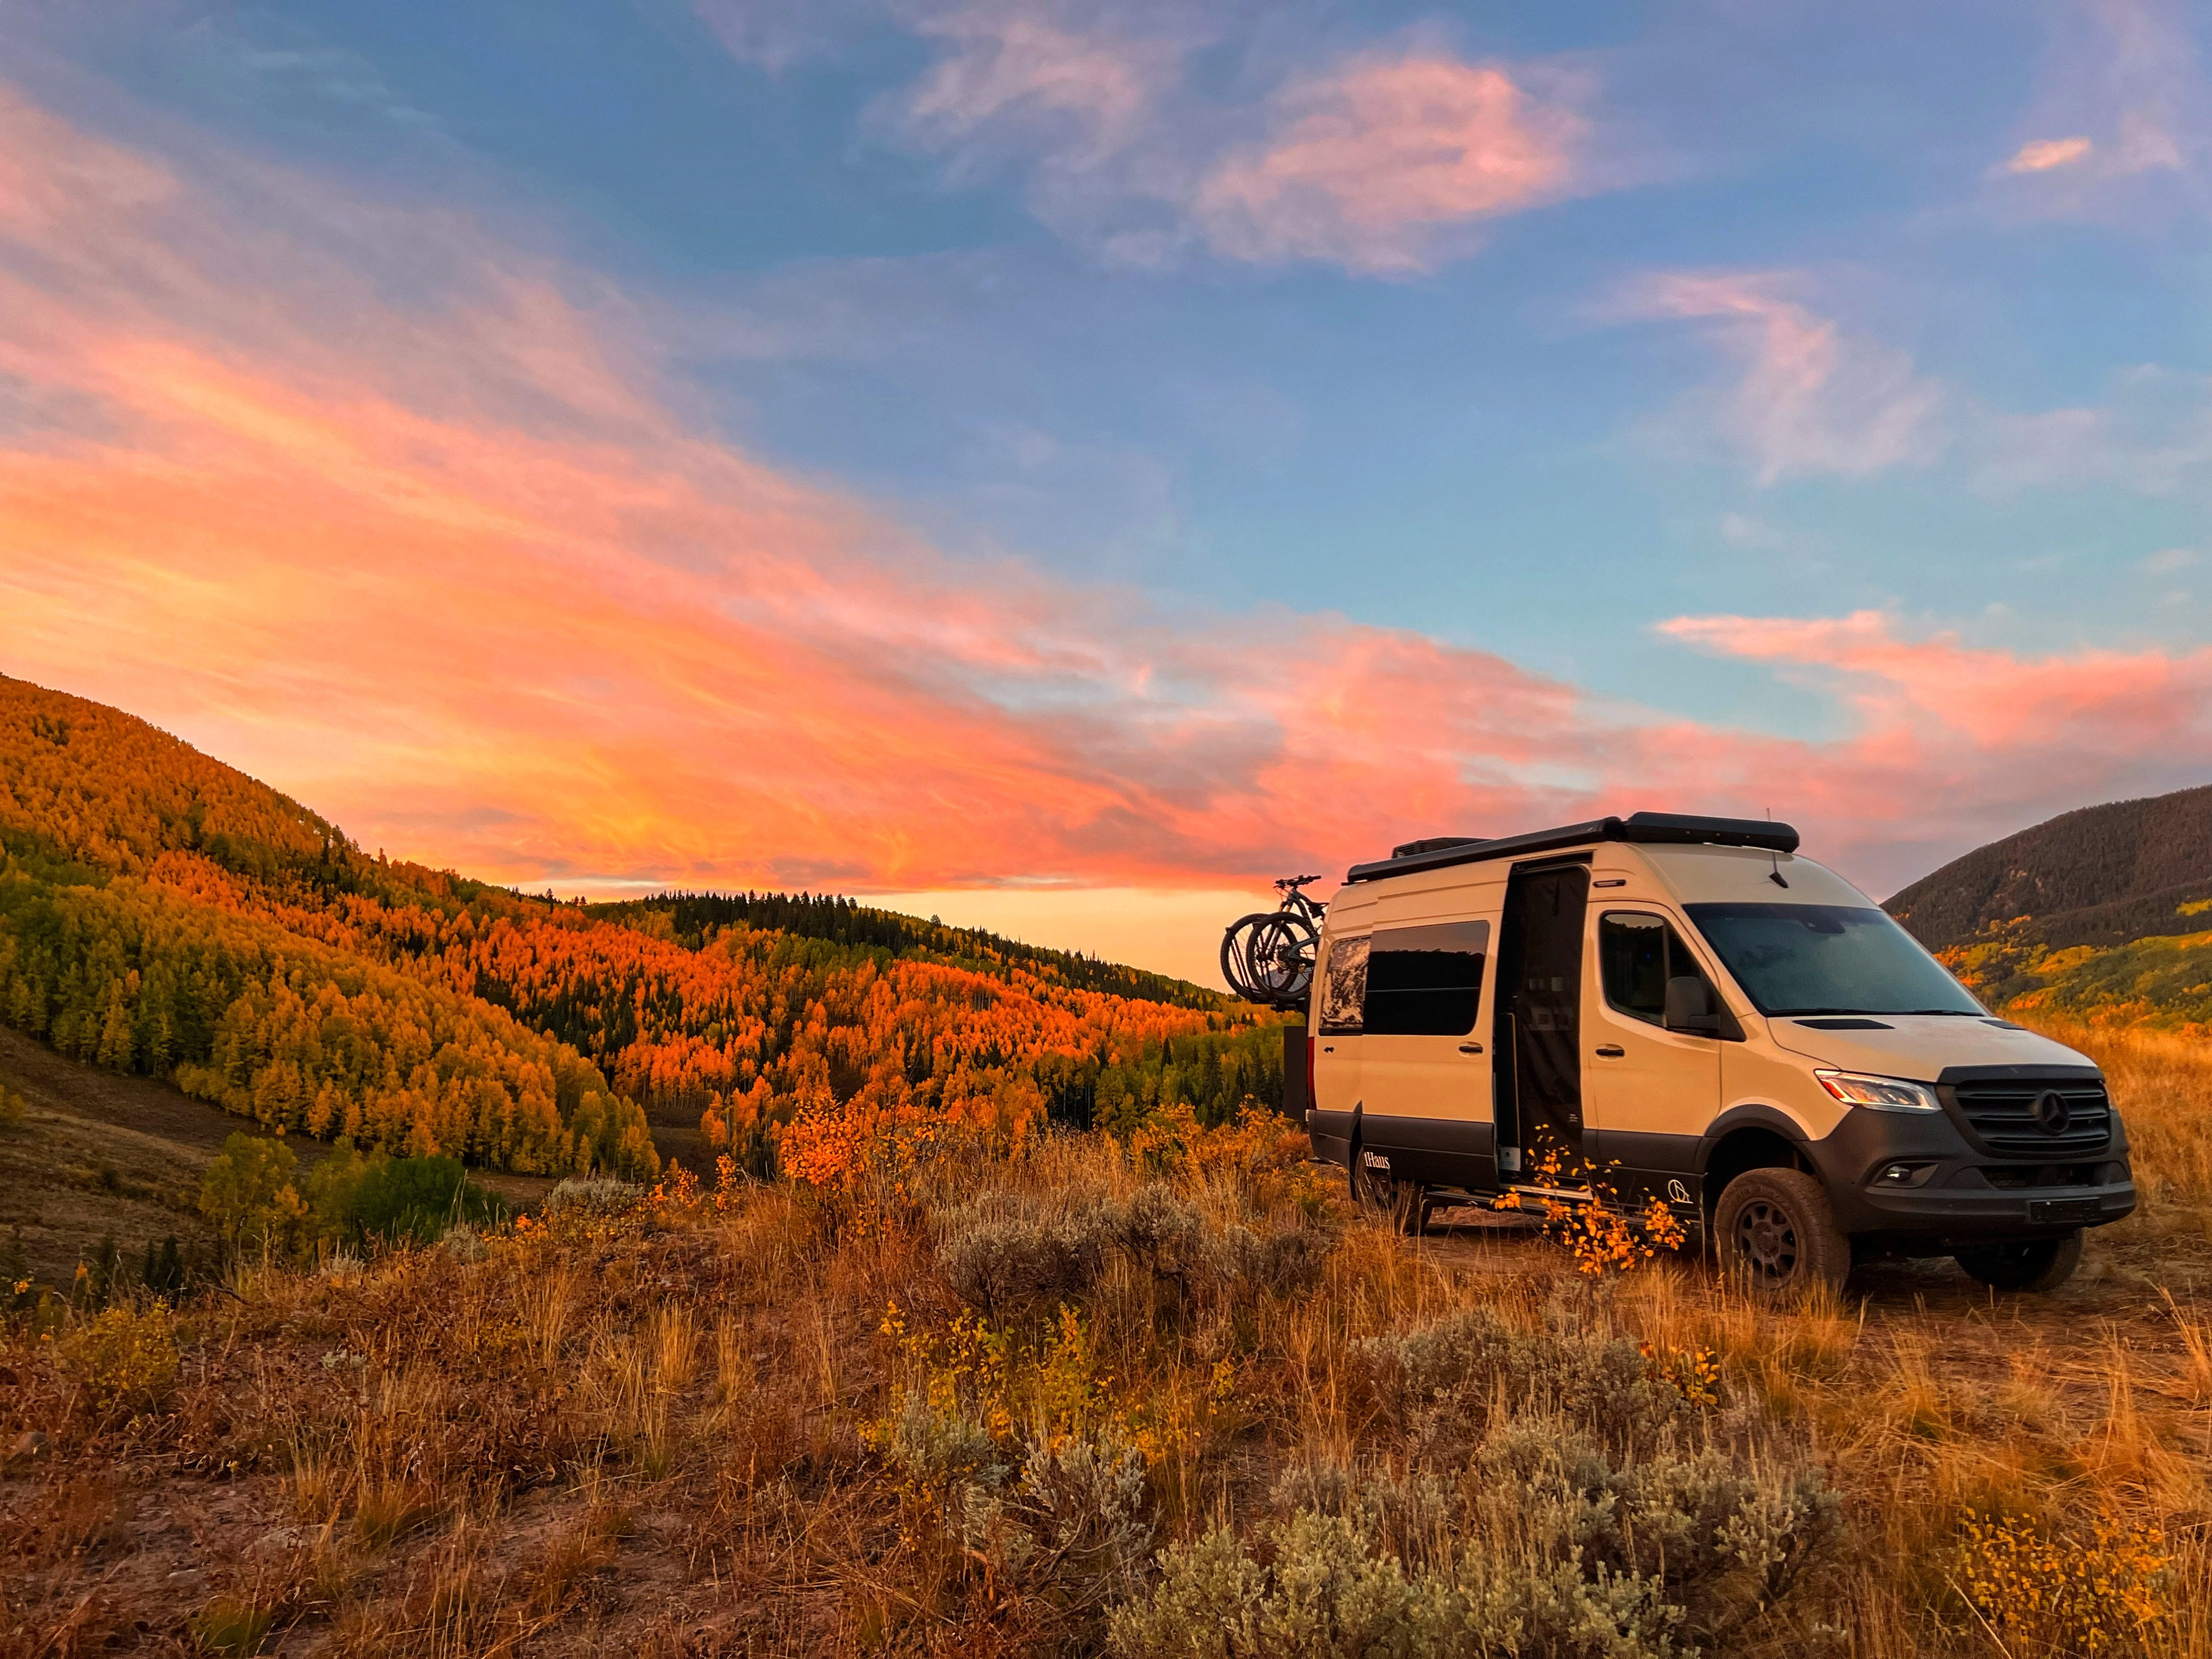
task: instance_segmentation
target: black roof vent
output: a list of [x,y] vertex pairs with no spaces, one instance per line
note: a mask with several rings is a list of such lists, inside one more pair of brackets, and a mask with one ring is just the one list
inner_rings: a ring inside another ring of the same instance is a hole
[[1391,859],[1402,859],[1446,848],[1480,844],[1480,838],[1449,836],[1437,836],[1417,840],[1398,845],[1392,849]]
[[1353,866],[1347,873],[1347,882],[1371,880],[1474,862],[1529,855],[1601,842],[1742,847],[1778,853],[1795,853],[1801,839],[1793,826],[1765,820],[1737,819],[1638,811],[1626,817],[1610,817],[1553,829],[1489,840],[1443,837],[1408,843],[1395,850],[1391,859]]

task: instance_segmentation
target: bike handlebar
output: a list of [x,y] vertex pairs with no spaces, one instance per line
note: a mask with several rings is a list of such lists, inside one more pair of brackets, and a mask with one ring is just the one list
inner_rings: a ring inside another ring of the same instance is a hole
[[1273,884],[1279,890],[1294,891],[1321,878],[1318,875],[1310,874],[1277,879]]

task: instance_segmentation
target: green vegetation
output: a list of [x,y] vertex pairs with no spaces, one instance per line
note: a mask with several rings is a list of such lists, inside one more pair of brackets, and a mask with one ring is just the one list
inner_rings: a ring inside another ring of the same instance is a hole
[[804,1111],[981,1121],[1011,1137],[1043,1119],[1120,1121],[1161,1102],[1188,1103],[1208,1122],[1280,1097],[1280,1063],[1253,1011],[1182,981],[811,895],[681,895],[592,908],[531,898],[362,852],[332,825],[274,792],[118,712],[0,677],[0,1019],[74,1059],[117,1073],[160,1078],[273,1132],[336,1139],[395,1158],[448,1157],[520,1172],[650,1178],[660,1170],[644,1107],[698,1114],[706,1149],[766,1173],[785,1129]]
[[295,1178],[297,1159],[284,1141],[239,1133],[232,1135],[203,1176],[199,1202],[201,1213],[230,1250],[311,1256],[329,1247],[361,1251],[407,1243],[432,1243],[456,1225],[483,1226],[504,1219],[506,1207],[466,1179],[462,1164],[450,1158],[389,1158],[374,1152],[364,1157],[343,1139],[302,1178]]

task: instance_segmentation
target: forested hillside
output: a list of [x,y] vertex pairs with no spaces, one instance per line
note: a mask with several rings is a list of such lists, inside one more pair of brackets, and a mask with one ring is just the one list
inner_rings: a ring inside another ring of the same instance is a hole
[[2212,786],[2075,811],[1967,854],[1898,893],[1886,907],[1993,1006],[2104,1024],[2149,1024],[2191,1030],[2212,1023]]
[[2058,949],[2083,945],[2110,946],[2147,937],[2178,933],[2191,925],[2185,919],[2212,902],[2212,785],[2153,798],[2112,803],[2069,812],[1966,854],[1899,892],[1885,907],[1930,949],[1955,945],[1999,928],[2010,928],[2019,939]]
[[951,1117],[1016,1134],[1047,1115],[1122,1122],[1177,1101],[1218,1121],[1247,1098],[1280,1098],[1277,1034],[1224,1000],[1179,981],[819,897],[678,896],[588,909],[526,897],[447,873],[363,854],[340,830],[299,805],[118,711],[0,677],[0,1018],[88,1064],[161,1077],[264,1125],[414,1154],[444,1152],[515,1170],[657,1170],[641,1103],[697,1109],[708,1141],[759,1170],[772,1161],[779,1127],[801,1111]]

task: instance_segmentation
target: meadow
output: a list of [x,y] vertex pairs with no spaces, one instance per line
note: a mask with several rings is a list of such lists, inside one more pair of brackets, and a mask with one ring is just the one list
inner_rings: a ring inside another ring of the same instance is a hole
[[0,1352],[1,1652],[810,1653],[1222,1655],[2181,1654],[2212,1653],[2212,1553],[2204,1480],[2212,1445],[2212,1049],[2160,1033],[2065,1031],[2106,1065],[2134,1136],[2143,1208],[2095,1237],[2082,1277],[2049,1299],[1979,1296],[1944,1263],[1868,1267],[1843,1298],[1763,1312],[1717,1284],[1693,1255],[1604,1266],[1504,1218],[1460,1216],[1409,1242],[1353,1213],[1283,1120],[1262,1112],[1207,1130],[1185,1109],[1157,1109],[1125,1135],[1043,1129],[1012,1139],[925,1126],[849,1145],[817,1139],[807,1181],[568,1181],[530,1216],[417,1248],[295,1263],[249,1250],[174,1307],[142,1290],[94,1307],[20,1296]]

